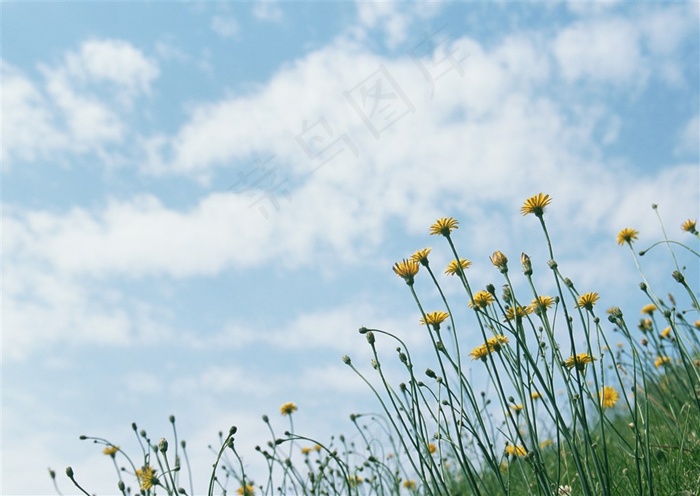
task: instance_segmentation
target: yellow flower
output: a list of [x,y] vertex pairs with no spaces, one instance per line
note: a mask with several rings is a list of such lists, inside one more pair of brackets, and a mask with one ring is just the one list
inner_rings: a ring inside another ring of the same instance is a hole
[[549,446],[553,444],[553,440],[549,438],[541,442],[539,445],[541,449],[547,448]]
[[416,482],[413,480],[409,479],[405,481],[402,484],[405,489],[410,490],[414,490],[416,487]]
[[533,214],[538,217],[543,216],[544,208],[550,204],[552,200],[548,194],[540,193],[531,197],[526,200],[521,208],[521,212],[523,216],[529,214]]
[[506,320],[511,320],[515,319],[519,320],[523,318],[528,314],[532,312],[531,307],[516,306],[518,307],[508,307],[506,310],[506,314],[505,316]]
[[669,339],[669,338],[671,334],[671,328],[669,327],[667,327],[661,331],[660,335],[662,339]]
[[693,324],[696,329],[700,329],[700,320],[698,320],[694,321],[694,324]]
[[640,319],[638,326],[639,329],[644,332],[651,330],[653,327],[653,323],[651,319]]
[[656,305],[652,304],[648,304],[641,308],[641,313],[646,314],[652,315],[654,311],[658,310],[657,309]]
[[697,221],[695,220],[689,219],[685,221],[684,221],[681,227],[682,230],[688,232],[692,234],[696,234],[698,233],[697,228]]
[[429,443],[428,448],[429,453],[432,454],[436,453],[437,451],[437,446],[433,443]]
[[523,446],[507,445],[505,449],[505,453],[510,456],[514,456],[521,457],[527,455],[527,451],[526,450]]
[[481,290],[473,295],[473,301],[468,302],[469,308],[473,308],[474,304],[479,308],[484,308],[491,304],[495,301],[492,294],[485,290]]
[[497,335],[493,337],[488,339],[486,343],[476,347],[469,353],[473,360],[480,359],[485,359],[486,356],[492,352],[496,352],[500,351],[503,345],[508,343],[508,338],[503,335]]
[[431,248],[426,248],[417,251],[411,256],[411,260],[415,262],[420,263],[424,265],[427,265],[428,261],[428,256],[431,250]]
[[531,399],[533,400],[537,400],[542,398],[540,397],[542,397],[540,393],[536,391],[535,391],[531,393]]
[[104,448],[103,453],[112,457],[114,457],[119,450],[119,446],[109,445]]
[[490,259],[493,265],[498,268],[502,271],[507,269],[507,265],[508,259],[501,251],[496,251],[491,255]]
[[136,469],[136,475],[139,481],[141,490],[149,490],[154,486],[161,485],[156,475],[156,470],[149,466],[145,466],[140,469]]
[[612,387],[608,386],[604,386],[599,393],[599,398],[602,408],[611,408],[615,406],[619,399],[619,395],[617,391]]
[[460,258],[459,263],[455,260],[451,261],[448,265],[445,271],[445,274],[450,275],[457,275],[461,267],[462,270],[466,269],[472,265],[471,261],[466,259]]
[[363,482],[363,480],[361,476],[357,475],[352,475],[348,477],[349,486],[350,485],[351,487],[355,487],[358,485]]
[[594,305],[600,298],[597,292],[589,292],[582,295],[578,298],[576,306],[580,308],[582,307],[587,310],[591,310]]
[[550,296],[538,296],[537,298],[532,300],[532,303],[528,306],[529,312],[527,313],[536,313],[539,311],[548,309],[552,307],[554,303],[554,298]]
[[625,228],[618,232],[617,237],[617,242],[620,246],[626,243],[632,243],[632,241],[637,239],[639,232],[631,228]]
[[416,261],[412,260],[403,259],[402,261],[394,264],[393,270],[397,275],[405,280],[407,284],[412,285],[414,281],[414,276],[418,273],[420,265]]
[[285,402],[280,408],[280,413],[285,416],[290,415],[298,409],[295,403],[291,402]]
[[514,412],[518,414],[523,410],[524,406],[521,404],[518,404],[514,405],[510,405],[510,407]]
[[656,368],[658,368],[666,364],[671,362],[671,358],[668,356],[660,356],[655,359],[655,360],[654,364]]
[[596,360],[595,358],[586,353],[580,353],[565,360],[564,365],[567,369],[571,370],[575,367],[580,371],[585,370],[585,366],[590,363]]
[[239,487],[236,493],[240,496],[254,496],[254,486],[251,484],[247,484],[247,485]]
[[311,453],[312,449],[311,447],[303,447],[301,448],[301,452],[303,455],[307,455]]
[[485,357],[489,354],[489,350],[485,344],[476,347],[470,352],[470,356],[471,356],[473,360],[481,359],[485,359]]
[[439,328],[439,325],[446,320],[449,316],[449,314],[443,311],[436,311],[425,314],[426,319],[421,318],[420,321],[422,325],[425,325],[427,319],[427,324],[432,325]]
[[451,217],[444,217],[437,220],[430,228],[430,235],[438,235],[449,236],[453,230],[458,228],[458,221]]

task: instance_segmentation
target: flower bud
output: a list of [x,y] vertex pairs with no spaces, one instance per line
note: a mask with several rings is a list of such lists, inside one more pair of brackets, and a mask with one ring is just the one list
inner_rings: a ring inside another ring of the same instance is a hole
[[526,276],[528,276],[532,275],[532,271],[531,260],[529,256],[525,253],[523,252],[521,255],[521,264],[523,271]]
[[161,453],[166,453],[168,449],[168,441],[164,438],[160,438],[158,445],[158,448]]

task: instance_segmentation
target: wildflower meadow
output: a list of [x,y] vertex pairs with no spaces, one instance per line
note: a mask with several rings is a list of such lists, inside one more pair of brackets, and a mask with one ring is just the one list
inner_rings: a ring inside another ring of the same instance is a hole
[[[416,320],[422,324],[432,343],[432,363],[419,369],[399,330],[360,327],[357,345],[371,347],[371,363],[355,363],[350,349],[342,358],[351,380],[362,381],[376,400],[376,412],[350,414],[352,433],[321,440],[295,429],[294,417],[303,414],[303,404],[282,403],[278,418],[261,417],[269,430],[269,443],[255,448],[256,453],[242,453],[236,442],[237,427],[226,427],[211,448],[211,473],[192,473],[185,440],[180,438],[173,415],[168,429],[154,437],[134,423],[131,428],[141,450],[127,453],[117,440],[81,435],[82,440],[93,443],[114,469],[114,491],[124,495],[194,495],[194,481],[208,480],[208,495],[411,495],[698,495],[700,486],[700,322],[697,275],[679,263],[678,253],[699,259],[697,221],[688,220],[671,231],[654,205],[664,236],[651,246],[638,247],[638,230],[622,225],[615,241],[637,268],[641,281],[629,281],[629,291],[641,291],[646,303],[633,311],[599,307],[601,287],[578,287],[560,264],[547,225],[547,210],[557,206],[548,194],[539,193],[525,200],[520,211],[547,249],[548,260],[537,260],[522,252],[516,260],[497,250],[488,260],[470,260],[466,249],[453,243],[452,233],[460,227],[458,218],[439,218],[425,233],[436,247],[421,249],[394,264],[393,273],[405,282],[406,298],[414,300]],[[676,285],[672,294],[658,294],[655,288],[662,284],[647,277],[645,254],[665,251],[667,282]],[[57,494],[91,491],[81,485],[79,468],[66,468],[64,475],[48,469]],[[481,287],[470,278],[470,268],[477,264],[493,265],[493,282]],[[249,474],[245,460],[252,456],[262,457],[267,472]],[[433,249],[453,259],[444,270],[431,265]],[[463,290],[461,298],[446,298],[445,281],[457,281]],[[423,304],[429,296],[442,302],[433,308]]]

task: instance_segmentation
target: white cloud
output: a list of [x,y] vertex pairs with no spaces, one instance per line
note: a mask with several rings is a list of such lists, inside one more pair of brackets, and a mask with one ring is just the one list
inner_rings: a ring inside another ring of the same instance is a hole
[[647,78],[649,69],[645,65],[639,42],[639,29],[633,22],[622,18],[605,18],[578,22],[560,32],[554,43],[554,52],[565,79],[570,82],[582,79],[586,79],[596,82],[609,82],[619,84],[642,82]]
[[676,155],[688,155],[692,157],[698,157],[700,150],[700,116],[696,115],[694,117],[690,118],[678,135],[678,143],[675,150]]
[[278,22],[282,20],[284,14],[283,11],[276,0],[256,0],[253,4],[253,13],[254,17],[260,20],[265,21]]
[[211,29],[218,34],[223,37],[229,38],[238,35],[240,31],[240,26],[237,20],[233,17],[229,16],[225,17],[220,15],[217,15],[212,18],[210,25]]
[[358,19],[361,30],[357,33],[361,39],[365,38],[370,30],[385,32],[387,46],[394,49],[407,39],[409,30],[416,19],[427,19],[436,15],[441,7],[441,2],[400,3],[390,2],[374,2],[356,1]]
[[105,158],[105,147],[121,142],[128,132],[124,119],[124,113],[130,109],[134,99],[141,94],[149,92],[152,82],[160,75],[157,64],[128,42],[117,40],[89,40],[80,45],[79,50],[66,52],[59,64],[39,64],[39,70],[43,77],[43,82],[34,81],[25,74],[2,61],[3,140],[2,155],[4,167],[18,160],[32,161],[64,152],[79,154],[92,152]]

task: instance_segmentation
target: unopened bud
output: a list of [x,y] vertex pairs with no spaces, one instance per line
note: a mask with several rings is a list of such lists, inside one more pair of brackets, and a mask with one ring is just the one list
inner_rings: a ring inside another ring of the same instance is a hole
[[521,255],[521,264],[523,271],[526,276],[528,276],[532,275],[532,271],[531,260],[529,256],[525,253],[523,252]]
[[369,331],[366,334],[366,338],[368,342],[370,345],[374,345],[375,341],[375,337],[373,332]]
[[351,364],[351,360],[349,356],[347,355],[343,355],[341,358],[341,359],[346,365],[350,365]]
[[165,438],[161,438],[159,441],[158,448],[161,453],[166,453],[168,449],[168,442]]

